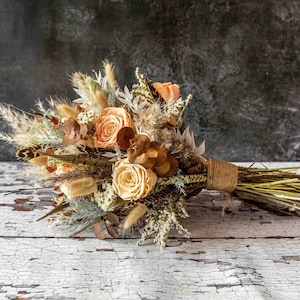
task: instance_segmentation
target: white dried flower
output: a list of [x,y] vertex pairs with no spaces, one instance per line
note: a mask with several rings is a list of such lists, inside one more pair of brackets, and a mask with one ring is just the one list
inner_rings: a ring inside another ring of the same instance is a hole
[[77,117],[77,120],[79,124],[87,124],[92,123],[97,119],[97,115],[91,110],[85,110],[87,111],[80,112]]
[[113,204],[117,199],[118,197],[115,193],[113,187],[110,183],[106,182],[103,182],[101,188],[102,186],[102,190],[98,190],[93,194],[92,199],[93,201],[97,202],[98,206],[104,211],[110,211],[110,209]]

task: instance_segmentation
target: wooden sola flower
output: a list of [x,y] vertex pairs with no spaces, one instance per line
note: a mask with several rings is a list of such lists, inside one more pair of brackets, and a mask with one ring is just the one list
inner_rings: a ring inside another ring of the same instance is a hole
[[72,231],[74,235],[93,226],[96,238],[103,239],[106,232],[115,238],[119,237],[119,230],[126,230],[131,227],[138,228],[141,233],[140,242],[152,237],[161,247],[165,247],[169,231],[175,228],[187,237],[190,233],[181,225],[181,219],[189,216],[185,206],[187,196],[200,192],[203,188],[224,191],[232,198],[236,197],[276,212],[300,215],[300,175],[293,169],[242,168],[230,163],[209,158],[204,155],[204,143],[197,147],[193,135],[183,122],[184,111],[192,97],[181,98],[179,85],[171,82],[153,82],[136,70],[137,83],[130,88],[120,88],[114,76],[114,67],[105,60],[103,70],[92,77],[78,72],[72,76],[72,84],[78,96],[73,102],[67,104],[65,100],[50,100],[46,107],[40,100],[37,104],[39,112],[35,113],[23,111],[7,104],[0,104],[0,114],[4,120],[8,122],[12,129],[10,134],[0,134],[1,139],[17,147],[17,157],[31,163],[30,174],[35,175],[37,184],[52,186],[55,191],[53,199],[55,208],[42,218],[48,217],[67,232]]
[[151,142],[150,141],[149,137],[143,134],[136,134],[130,141],[130,145],[128,149],[128,158],[131,163],[140,164],[147,168],[153,168],[157,175],[161,177],[170,177],[174,175],[178,168],[179,164],[175,157],[167,153],[167,150],[161,145],[155,141]]

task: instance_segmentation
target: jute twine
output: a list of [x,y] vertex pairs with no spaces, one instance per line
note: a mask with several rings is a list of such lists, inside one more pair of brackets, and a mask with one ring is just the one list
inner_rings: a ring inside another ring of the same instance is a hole
[[222,191],[230,193],[234,191],[238,182],[238,167],[233,164],[224,161],[213,159],[208,159],[207,172],[208,172],[206,189],[211,190],[215,190]]

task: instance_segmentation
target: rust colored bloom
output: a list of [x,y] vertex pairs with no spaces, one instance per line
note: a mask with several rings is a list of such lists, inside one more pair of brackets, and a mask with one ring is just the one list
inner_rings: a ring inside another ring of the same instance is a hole
[[176,101],[179,99],[180,95],[180,88],[177,84],[173,84],[170,82],[166,83],[162,83],[158,82],[153,84],[154,87],[158,93],[164,100],[167,104],[170,100],[174,101]]
[[118,132],[124,127],[133,127],[133,123],[130,116],[127,111],[123,108],[113,107],[109,107],[104,109],[99,117],[96,122],[96,131],[94,135],[94,143],[96,147],[103,148],[113,148],[118,145],[117,140]]
[[151,142],[147,135],[140,134],[136,134],[133,139],[130,140],[131,144],[127,151],[128,153],[128,158],[129,162],[135,164],[139,164],[146,168],[153,168],[156,174],[161,177],[169,177],[173,176],[176,172],[179,166],[177,159],[173,156],[167,153],[167,150],[161,145],[155,141]]

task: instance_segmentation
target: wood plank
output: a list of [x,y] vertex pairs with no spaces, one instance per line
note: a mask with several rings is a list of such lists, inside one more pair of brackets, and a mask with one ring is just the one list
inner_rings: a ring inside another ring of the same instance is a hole
[[102,241],[95,239],[91,231],[73,239],[68,238],[63,234],[55,232],[45,221],[36,222],[36,219],[51,209],[51,189],[42,189],[33,193],[31,183],[21,174],[25,165],[18,163],[0,163],[0,299],[128,299],[132,300],[139,299],[257,299],[299,299],[300,287],[298,283],[300,266],[300,218],[276,216],[267,214],[239,201],[227,207],[225,217],[220,216],[226,195],[215,191],[204,191],[188,200],[188,209],[191,216],[183,222],[191,232],[193,237],[189,240],[178,238],[177,233],[172,233],[166,248],[162,251],[149,240],[145,246],[136,246],[137,239],[109,239]]
[[0,276],[0,298],[11,299],[112,299],[148,300],[153,299],[291,299],[299,299],[300,291],[300,286],[298,282],[300,266],[300,239],[242,239],[236,240],[212,239],[184,242],[173,240],[173,247],[167,247],[164,251],[160,251],[155,245],[136,246],[134,240],[127,240],[101,241],[89,238],[84,240],[53,238],[0,238],[1,265]]

